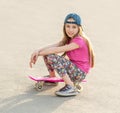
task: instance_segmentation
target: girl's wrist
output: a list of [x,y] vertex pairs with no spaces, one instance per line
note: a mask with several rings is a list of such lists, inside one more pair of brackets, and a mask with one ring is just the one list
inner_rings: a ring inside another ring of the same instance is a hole
[[38,56],[40,56],[40,50],[37,51]]
[[41,56],[41,53],[40,55],[41,51],[42,50],[38,50],[38,56]]

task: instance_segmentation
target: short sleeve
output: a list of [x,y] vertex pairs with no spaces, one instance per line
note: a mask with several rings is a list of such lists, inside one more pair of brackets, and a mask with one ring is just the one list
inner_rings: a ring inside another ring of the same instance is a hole
[[81,38],[77,37],[77,38],[72,39],[71,43],[77,43],[75,44],[79,45],[79,47],[82,47],[84,42]]

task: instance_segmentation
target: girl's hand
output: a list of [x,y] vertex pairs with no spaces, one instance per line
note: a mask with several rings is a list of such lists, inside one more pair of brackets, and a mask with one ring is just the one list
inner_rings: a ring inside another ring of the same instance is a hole
[[31,56],[30,63],[29,64],[32,69],[32,65],[36,63],[37,60],[39,55],[39,51],[35,51]]

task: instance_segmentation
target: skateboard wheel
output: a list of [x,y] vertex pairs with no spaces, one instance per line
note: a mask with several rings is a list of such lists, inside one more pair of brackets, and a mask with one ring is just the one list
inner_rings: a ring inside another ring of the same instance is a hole
[[37,91],[41,91],[43,87],[43,83],[45,82],[37,82],[35,85],[35,87]]
[[76,85],[75,83],[75,87],[79,93],[82,92],[83,88],[78,82]]

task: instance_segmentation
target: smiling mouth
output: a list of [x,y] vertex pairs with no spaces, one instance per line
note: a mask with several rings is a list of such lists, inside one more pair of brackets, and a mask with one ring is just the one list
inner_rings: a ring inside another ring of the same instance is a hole
[[75,35],[72,33],[67,33],[70,35]]

